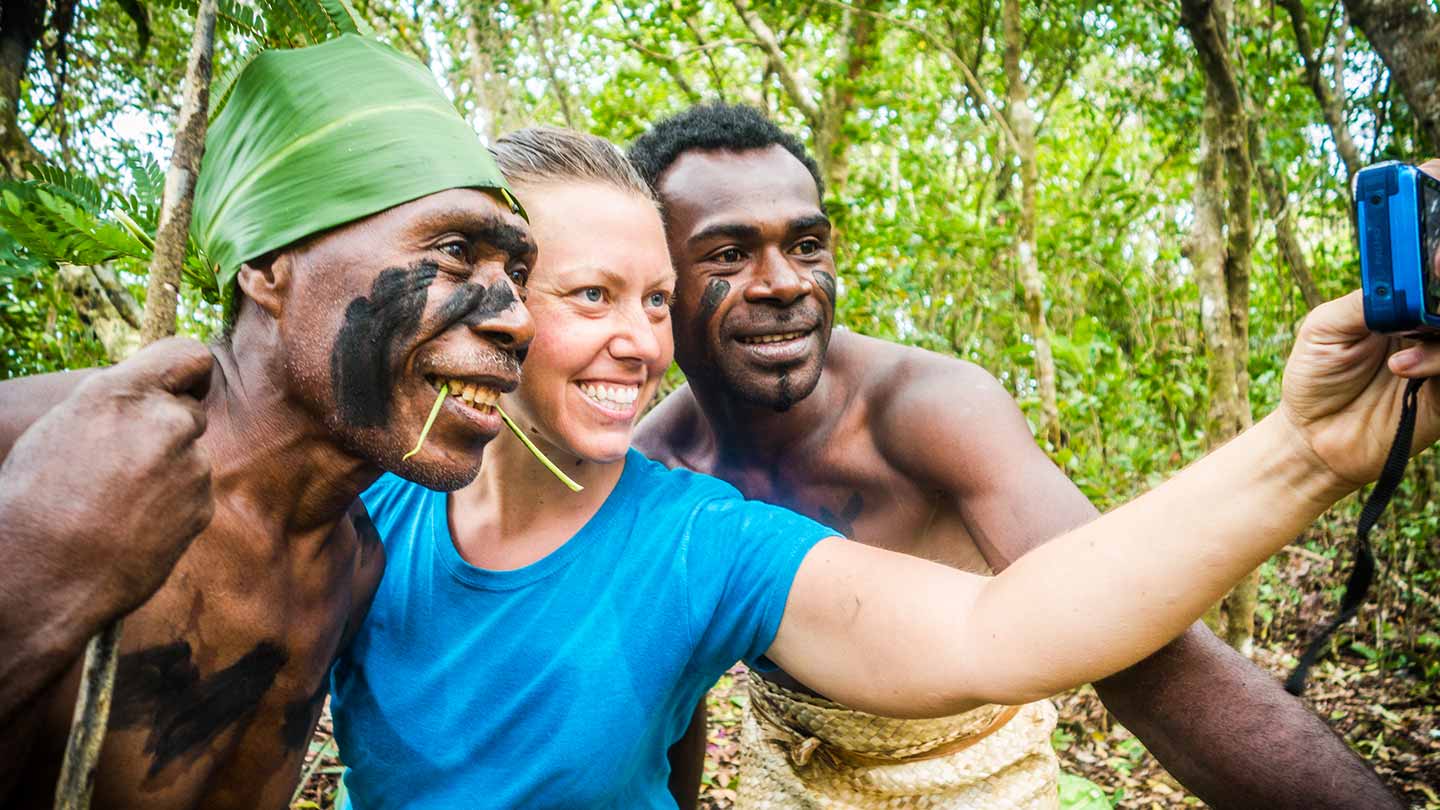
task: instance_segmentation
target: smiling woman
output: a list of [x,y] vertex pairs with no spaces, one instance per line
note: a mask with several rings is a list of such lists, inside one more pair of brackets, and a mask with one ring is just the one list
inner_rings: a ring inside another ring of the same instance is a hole
[[[522,386],[500,399],[523,434],[585,487],[572,495],[534,461],[523,443],[503,435],[488,447],[476,483],[448,496],[385,477],[363,497],[387,546],[387,575],[369,620],[334,673],[333,704],[351,800],[356,807],[465,806],[477,794],[494,807],[663,807],[671,804],[666,786],[666,749],[683,732],[697,698],[738,658],[758,659],[774,636],[794,572],[809,546],[834,532],[784,510],[742,501],[727,484],[685,472],[671,472],[630,450],[632,430],[674,357],[670,318],[675,278],[653,194],[612,144],[563,130],[531,129],[505,136],[496,146],[498,162],[526,207],[540,251],[523,293],[537,331],[526,357]],[[429,749],[432,739],[447,739],[445,753]],[[620,689],[619,700],[595,700]]]

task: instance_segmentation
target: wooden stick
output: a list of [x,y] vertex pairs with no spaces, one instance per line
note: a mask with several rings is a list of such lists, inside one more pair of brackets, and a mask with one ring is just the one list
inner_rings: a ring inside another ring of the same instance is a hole
[[[204,148],[218,0],[200,0],[188,60],[185,96],[177,124],[175,148],[167,175],[154,252],[152,256],[142,328],[142,343],[149,343],[175,334],[180,278],[187,245],[194,189]],[[86,650],[80,688],[55,795],[55,810],[86,810],[90,806],[113,695],[122,621],[117,620],[90,640]]]

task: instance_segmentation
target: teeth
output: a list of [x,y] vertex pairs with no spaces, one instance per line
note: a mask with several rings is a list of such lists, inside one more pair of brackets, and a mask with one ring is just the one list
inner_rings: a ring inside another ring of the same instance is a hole
[[490,411],[498,401],[500,394],[498,390],[455,378],[431,378],[431,382],[438,388],[441,383],[447,386],[450,397],[461,399],[464,404],[482,411]]
[[807,333],[803,331],[786,333],[748,337],[742,337],[741,341],[745,343],[754,344],[764,344],[782,342],[797,339],[802,337]]
[[585,395],[605,405],[624,407],[633,404],[638,397],[639,386],[631,385],[610,385],[586,383],[581,383],[579,387]]

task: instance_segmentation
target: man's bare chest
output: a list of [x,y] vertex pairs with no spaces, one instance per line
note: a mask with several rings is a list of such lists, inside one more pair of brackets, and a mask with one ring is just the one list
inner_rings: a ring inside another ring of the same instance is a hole
[[717,474],[737,487],[748,498],[783,506],[829,526],[847,538],[869,545],[932,560],[973,572],[988,572],[989,568],[962,521],[953,498],[946,493],[924,487],[893,469],[882,457],[868,455],[861,446],[813,455],[796,454],[772,465],[717,470]]
[[[362,610],[373,590],[362,561],[364,542],[352,531],[336,536],[316,553],[297,555],[284,550],[259,556],[209,553],[199,538],[159,593],[126,620],[108,734],[96,786],[95,807],[284,807],[326,693],[329,665],[340,648],[348,622]],[[61,698],[49,713],[47,737],[63,742],[71,700]],[[77,679],[73,675],[60,694],[73,696]]]

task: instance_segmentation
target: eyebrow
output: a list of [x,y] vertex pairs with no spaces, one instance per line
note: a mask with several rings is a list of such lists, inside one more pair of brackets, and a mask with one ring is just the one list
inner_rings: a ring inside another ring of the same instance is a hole
[[507,255],[509,260],[525,257],[537,251],[537,246],[526,230],[504,221],[497,216],[479,215],[470,210],[457,208],[434,212],[426,216],[416,224],[420,229],[429,230],[451,229],[457,230],[473,242],[481,242],[494,247]]
[[729,223],[724,223],[707,227],[690,237],[687,241],[691,245],[707,240],[720,237],[741,240],[753,240],[759,238],[760,230],[757,226]]
[[[705,228],[689,238],[687,242],[691,245],[714,238],[728,238],[742,241],[759,239],[761,230],[756,226],[736,223],[722,223]],[[787,223],[787,231],[791,233],[811,230],[822,227],[828,230],[832,227],[830,219],[822,212],[799,217]]]
[[[562,270],[557,274],[560,287],[580,283],[580,279],[590,274],[598,274],[604,283],[614,287],[622,287],[631,282],[633,277],[623,272],[606,266],[596,265],[581,265]],[[675,276],[672,268],[669,274],[658,280],[658,283],[673,283]],[[645,287],[657,282],[646,279],[641,281]]]
[[832,227],[830,219],[824,213],[817,213],[800,217],[791,221],[788,226],[789,231],[794,232],[811,230],[822,226],[827,230]]

